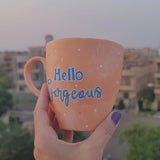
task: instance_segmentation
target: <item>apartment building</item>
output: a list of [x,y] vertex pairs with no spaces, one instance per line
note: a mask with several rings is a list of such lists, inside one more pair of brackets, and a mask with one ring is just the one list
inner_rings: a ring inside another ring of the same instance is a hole
[[[14,84],[14,88],[13,88],[12,92],[20,93],[30,93],[30,92],[24,80],[24,66],[27,61],[32,57],[37,56],[44,56],[44,47],[30,47],[28,51],[20,52],[11,52],[13,51],[7,52],[0,52],[0,64],[12,79]],[[33,82],[38,89],[40,89],[42,84],[43,78],[44,80],[42,73],[42,65],[40,64],[36,64],[32,72],[32,78]]]
[[122,74],[122,78],[119,92],[117,100],[118,101],[122,98],[127,108],[135,108],[137,105],[137,95],[139,91],[146,87],[150,84],[154,84],[154,76],[155,68],[153,63],[153,59],[156,55],[156,53],[149,49],[142,49],[138,50],[134,49],[126,49],[126,50],[124,54],[124,64]]
[[155,96],[155,101],[153,105],[154,108],[158,110],[160,110],[160,48],[158,51],[158,56],[154,59],[154,63],[155,65],[156,71],[154,75],[155,81],[155,86],[154,90]]
[[[16,56],[17,52],[11,52],[13,51],[9,52],[8,51],[4,52],[0,52],[0,60],[1,58],[0,63],[1,68],[3,68],[8,74],[12,79],[13,81],[14,87],[15,85],[16,80],[17,82],[17,75],[16,71],[17,69],[16,60]],[[9,91],[13,92],[13,88],[12,90]]]
[[[41,87],[43,82],[45,82],[45,75],[44,71],[43,66],[41,63],[37,63],[33,69],[32,72],[32,80],[36,88],[40,90]],[[29,47],[29,58],[31,58],[35,56],[45,57],[45,47],[41,46],[37,46],[32,47]]]

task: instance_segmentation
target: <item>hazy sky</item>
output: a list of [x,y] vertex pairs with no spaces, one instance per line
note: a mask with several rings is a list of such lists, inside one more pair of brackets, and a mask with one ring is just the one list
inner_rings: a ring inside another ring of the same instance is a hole
[[101,38],[110,40],[115,41],[121,44],[126,47],[149,47],[160,48],[160,0],[0,0],[0,51],[7,50],[26,50],[30,46],[45,45],[44,36],[47,34],[52,34],[55,38],[55,39],[67,37],[82,37]]

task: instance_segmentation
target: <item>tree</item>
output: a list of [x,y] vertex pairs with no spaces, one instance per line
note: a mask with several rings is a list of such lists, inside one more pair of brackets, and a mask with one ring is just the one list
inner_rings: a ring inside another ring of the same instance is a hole
[[20,124],[18,123],[14,123],[6,124],[1,121],[0,122],[0,160],[34,160],[33,155],[33,150],[34,142],[33,137],[26,129],[22,128]]
[[12,87],[13,87],[13,85],[12,80],[3,69],[0,69],[0,116],[5,113],[8,109],[12,107],[13,103],[12,95],[6,90],[10,88]]
[[117,106],[117,109],[121,110],[125,108],[125,105],[122,99],[121,98]]
[[136,122],[131,125],[122,132],[120,136],[120,142],[127,142],[129,146],[129,149],[126,158],[126,160],[158,160],[160,157],[160,135],[160,128],[155,128],[150,125],[143,122]]
[[0,84],[4,87],[8,89],[13,87],[14,86],[13,83],[12,79],[8,76],[7,72],[6,72],[2,69],[0,69]]
[[151,110],[151,104],[154,100],[155,98],[154,89],[150,87],[146,87],[148,88],[145,88],[138,93],[138,100],[140,107],[139,105],[140,109],[141,110]]
[[160,100],[158,100],[158,111],[160,111]]
[[8,109],[12,107],[13,103],[12,96],[0,82],[0,116],[5,113]]

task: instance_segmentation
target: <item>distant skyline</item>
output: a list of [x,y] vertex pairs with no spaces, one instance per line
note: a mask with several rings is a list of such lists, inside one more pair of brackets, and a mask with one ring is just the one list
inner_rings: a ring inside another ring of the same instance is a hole
[[160,48],[160,0],[154,0],[151,1],[147,0],[136,0],[132,1],[128,0],[119,0],[121,1],[113,0],[26,0],[0,0],[0,51],[11,50],[17,51],[20,50],[27,50],[31,46],[41,46],[46,44],[44,38],[46,34],[52,34],[55,39],[70,37],[81,37],[100,38],[115,41],[121,44],[127,48],[133,47],[138,48],[149,47],[157,49]]

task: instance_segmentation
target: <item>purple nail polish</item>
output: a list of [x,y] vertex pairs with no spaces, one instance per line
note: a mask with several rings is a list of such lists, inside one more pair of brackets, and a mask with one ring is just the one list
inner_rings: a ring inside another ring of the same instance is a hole
[[113,113],[111,117],[112,120],[115,124],[116,125],[119,121],[121,118],[121,113],[117,111]]

